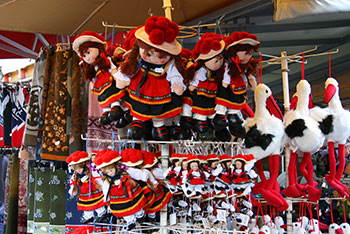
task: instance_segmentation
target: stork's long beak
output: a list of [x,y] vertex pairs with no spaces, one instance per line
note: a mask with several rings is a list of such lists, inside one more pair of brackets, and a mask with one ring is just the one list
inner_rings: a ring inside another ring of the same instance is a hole
[[328,230],[329,228],[329,226],[321,222],[319,224],[319,229],[322,230]]
[[279,227],[282,227],[280,228],[287,229],[287,224],[284,224]]
[[283,115],[280,109],[275,101],[275,100],[271,94],[266,100],[266,107],[267,109],[270,113],[271,114],[280,119],[283,120]]
[[339,228],[335,230],[335,233],[338,234],[344,234],[344,233],[341,228]]
[[325,92],[325,103],[327,104],[329,102],[336,92],[336,87],[334,85],[330,84],[329,84],[326,89]]

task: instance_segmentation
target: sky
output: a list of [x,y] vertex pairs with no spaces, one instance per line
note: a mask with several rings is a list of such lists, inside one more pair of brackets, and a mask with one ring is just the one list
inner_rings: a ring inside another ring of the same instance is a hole
[[21,68],[23,68],[30,64],[34,63],[36,61],[33,59],[0,59],[0,64],[2,71],[3,74],[7,74],[6,73],[18,70]]

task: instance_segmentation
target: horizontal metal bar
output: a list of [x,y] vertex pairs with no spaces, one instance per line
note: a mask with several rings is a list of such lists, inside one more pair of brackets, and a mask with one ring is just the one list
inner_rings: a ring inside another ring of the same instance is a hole
[[34,59],[38,57],[32,54],[28,53],[27,53],[23,51],[10,46],[2,43],[0,43],[0,49],[4,50],[11,53],[18,55],[24,58],[32,58]]
[[14,47],[16,47],[16,48],[21,50],[29,54],[31,54],[35,56],[36,58],[38,55],[39,54],[26,47],[6,37],[0,34],[0,40],[1,40],[9,44]]

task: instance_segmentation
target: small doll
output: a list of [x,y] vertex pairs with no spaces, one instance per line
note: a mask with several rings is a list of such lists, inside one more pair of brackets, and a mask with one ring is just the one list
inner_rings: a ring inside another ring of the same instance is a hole
[[186,164],[187,169],[185,173],[184,174],[182,188],[186,196],[191,198],[194,199],[200,198],[202,194],[206,193],[206,176],[204,172],[200,167],[200,162],[199,158],[195,155],[189,155],[184,163],[185,164]]
[[208,129],[208,121],[210,126],[212,126],[211,120],[213,120],[215,113],[215,99],[218,88],[218,84],[222,83],[225,68],[224,64],[225,52],[224,54],[225,43],[221,35],[213,33],[207,33],[203,35],[197,43],[194,49],[194,53],[196,58],[195,74],[193,79],[190,83],[189,90],[193,92],[193,105],[192,109],[194,122],[194,128],[202,138],[207,138],[209,134]]
[[105,208],[103,198],[102,185],[102,181],[100,175],[95,171],[90,169],[90,158],[87,152],[81,151],[76,151],[69,156],[66,160],[68,164],[74,171],[74,172],[70,180],[70,188],[68,193],[72,196],[79,195],[79,200],[77,204],[78,210],[83,211],[82,224],[93,222],[94,216],[94,211],[96,211],[98,218],[94,221],[99,223],[107,221],[108,215]]
[[[243,137],[245,133],[245,129],[242,125],[243,121],[240,115],[240,110],[244,111],[247,116],[251,117],[254,115],[252,111],[249,107],[246,101],[247,95],[246,90],[248,85],[250,89],[254,90],[256,86],[256,81],[254,75],[256,71],[258,60],[251,58],[253,53],[258,51],[260,44],[255,35],[244,32],[235,32],[225,39],[228,61],[225,66],[225,71],[222,83],[219,85],[216,97],[216,106],[215,108],[216,114],[213,120],[214,126],[218,131],[222,130],[222,134],[226,136],[228,135],[225,132],[227,125],[231,134],[237,137]],[[231,140],[229,139],[221,139],[224,140]]]
[[181,190],[182,178],[182,159],[183,159],[182,155],[178,154],[172,154],[170,158],[171,167],[167,168],[169,169],[164,172],[165,180],[166,185],[167,183],[168,189],[172,192],[170,193],[175,193]]
[[114,216],[123,218],[126,221],[128,230],[133,229],[136,225],[137,217],[143,217],[144,215],[143,207],[145,204],[145,197],[142,188],[127,172],[127,167],[119,163],[120,157],[118,151],[106,150],[97,154],[94,161],[97,169],[101,170],[104,176],[103,188],[104,200],[108,205],[111,212]]
[[223,192],[229,192],[233,189],[231,187],[232,181],[231,177],[232,169],[231,167],[232,163],[232,157],[226,154],[222,154],[224,155],[219,156],[219,161],[220,163],[212,173],[212,174],[215,178],[214,183],[214,189],[216,194],[219,194]]
[[103,126],[119,119],[125,114],[120,106],[120,100],[125,94],[124,90],[117,88],[114,80],[111,74],[112,70],[116,69],[110,58],[106,55],[107,44],[104,37],[92,31],[87,31],[76,37],[73,43],[73,49],[82,60],[81,65],[84,72],[84,79],[91,82],[91,91],[98,96],[98,102],[103,110],[103,114],[99,119],[99,121]]
[[179,55],[182,48],[180,44],[176,41],[176,37],[179,33],[179,29],[177,24],[164,17],[160,17],[152,16],[147,20],[145,25],[138,29],[135,33],[136,39],[126,61],[120,65],[118,72],[114,74],[117,86],[120,89],[127,87],[127,94],[125,97],[125,104],[130,109],[133,120],[127,134],[128,138],[135,139],[144,138],[145,134],[144,122],[151,119],[153,123],[152,136],[154,140],[170,140],[169,133],[163,120],[177,116],[181,113],[181,96],[185,89],[183,81],[181,59]]

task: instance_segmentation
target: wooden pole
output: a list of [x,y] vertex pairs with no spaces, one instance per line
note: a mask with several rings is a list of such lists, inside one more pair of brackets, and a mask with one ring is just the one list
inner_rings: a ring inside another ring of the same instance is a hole
[[165,17],[172,21],[172,17],[171,10],[173,10],[172,3],[171,5],[171,0],[163,0],[163,8],[165,12]]

